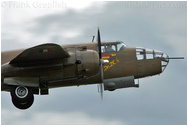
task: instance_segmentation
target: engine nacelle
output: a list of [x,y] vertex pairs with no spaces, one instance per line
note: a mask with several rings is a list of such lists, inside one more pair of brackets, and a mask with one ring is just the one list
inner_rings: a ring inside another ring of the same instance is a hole
[[78,74],[79,75],[88,76],[92,76],[97,74],[100,70],[99,61],[99,57],[98,52],[97,52],[93,50],[88,50],[84,51],[76,51],[76,67]]
[[139,85],[137,84],[135,84],[134,80],[134,76],[127,76],[129,77],[124,77],[109,79],[105,79],[104,82],[104,90],[107,90],[112,91],[116,89],[124,88],[133,87],[139,87]]

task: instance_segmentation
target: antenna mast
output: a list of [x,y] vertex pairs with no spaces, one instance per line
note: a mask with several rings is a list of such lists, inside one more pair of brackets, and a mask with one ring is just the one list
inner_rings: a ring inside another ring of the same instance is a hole
[[95,36],[93,36],[92,41],[93,42],[94,42]]

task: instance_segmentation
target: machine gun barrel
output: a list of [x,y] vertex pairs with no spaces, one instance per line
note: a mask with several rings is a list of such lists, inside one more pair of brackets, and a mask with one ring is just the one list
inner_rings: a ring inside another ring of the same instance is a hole
[[184,57],[170,57],[167,59],[184,59]]

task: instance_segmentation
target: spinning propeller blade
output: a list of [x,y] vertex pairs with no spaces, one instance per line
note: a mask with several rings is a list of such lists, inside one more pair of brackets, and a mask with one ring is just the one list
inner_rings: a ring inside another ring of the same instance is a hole
[[100,31],[98,27],[98,39],[97,37],[98,47],[99,57],[100,61],[102,57],[101,50],[101,44]]
[[98,46],[99,59],[100,61],[99,60],[100,64],[100,77],[101,81],[100,79],[101,83],[99,86],[99,91],[101,95],[101,99],[103,99],[103,70],[102,57],[101,48],[101,44],[100,31],[98,27],[98,40],[97,38]]

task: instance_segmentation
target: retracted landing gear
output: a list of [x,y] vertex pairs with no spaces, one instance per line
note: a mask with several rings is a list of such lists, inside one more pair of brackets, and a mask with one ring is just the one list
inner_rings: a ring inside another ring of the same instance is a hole
[[14,105],[16,107],[20,109],[27,109],[33,104],[34,98],[32,89],[28,87],[22,86],[12,86],[11,89],[11,93],[10,91],[12,98],[12,102]]

